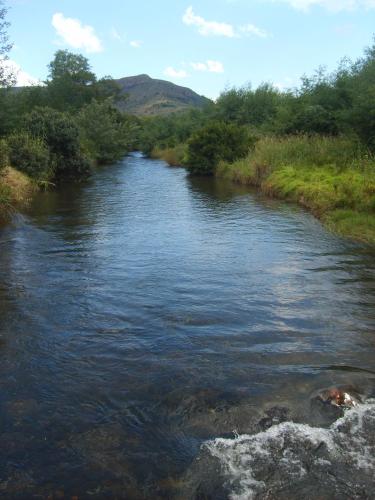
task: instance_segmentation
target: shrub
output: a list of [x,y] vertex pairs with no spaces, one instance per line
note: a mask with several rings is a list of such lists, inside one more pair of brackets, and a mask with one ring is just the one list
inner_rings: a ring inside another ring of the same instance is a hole
[[9,148],[5,140],[0,140],[0,171],[8,165],[9,161]]
[[196,132],[188,142],[187,161],[191,173],[203,175],[212,175],[219,162],[224,161],[232,162],[237,159],[243,157],[248,153],[251,143],[246,128],[233,124],[227,124],[223,122],[214,122],[202,128]]
[[100,103],[94,100],[80,111],[77,120],[79,126],[81,142],[89,157],[101,164],[111,163],[120,159],[127,153],[131,146],[133,124],[126,117],[113,107],[110,101]]
[[89,163],[82,153],[79,138],[79,130],[73,119],[67,114],[46,107],[44,108],[37,108],[25,117],[25,128],[33,137],[45,141],[49,149],[52,162],[54,166],[54,176],[57,181],[67,177],[74,178],[87,176],[90,172],[90,167]]
[[19,132],[12,135],[8,138],[9,154],[9,159],[12,166],[35,179],[48,179],[51,174],[51,168],[49,150],[42,139],[33,137],[26,132]]

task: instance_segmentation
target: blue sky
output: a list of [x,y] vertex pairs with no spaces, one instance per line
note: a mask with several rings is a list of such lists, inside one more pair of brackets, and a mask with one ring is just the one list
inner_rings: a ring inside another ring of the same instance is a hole
[[10,56],[19,72],[20,83],[33,79],[46,79],[47,65],[56,50],[61,48],[84,54],[98,76],[110,75],[116,78],[144,73],[189,87],[214,99],[225,87],[250,83],[255,87],[266,80],[280,87],[298,86],[300,75],[311,74],[321,65],[333,70],[343,55],[355,59],[362,55],[363,48],[371,44],[375,30],[375,0],[198,0],[137,0],[105,0],[6,0],[9,9],[8,18],[11,23],[9,33],[14,46]]

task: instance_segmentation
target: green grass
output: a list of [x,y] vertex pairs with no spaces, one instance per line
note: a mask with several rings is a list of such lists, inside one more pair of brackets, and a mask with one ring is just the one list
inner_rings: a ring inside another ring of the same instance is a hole
[[233,181],[256,186],[266,194],[298,203],[306,207],[322,220],[332,230],[355,239],[375,244],[375,160],[359,150],[356,144],[345,138],[325,138],[300,136],[282,139],[274,138],[261,139],[256,145],[255,150],[245,159],[229,164],[221,163],[216,171],[217,175]]
[[323,220],[329,229],[343,236],[351,237],[353,239],[371,244],[375,244],[375,215],[370,213],[357,212],[352,210],[345,210],[341,209],[332,211],[325,214]]

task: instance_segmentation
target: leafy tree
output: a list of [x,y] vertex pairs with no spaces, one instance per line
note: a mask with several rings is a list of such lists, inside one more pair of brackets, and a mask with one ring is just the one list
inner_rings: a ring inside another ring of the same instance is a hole
[[9,22],[6,21],[7,10],[4,6],[4,2],[0,0],[0,87],[6,87],[14,85],[16,80],[14,75],[9,69],[9,68],[5,62],[9,59],[8,54],[12,47],[12,45],[9,41],[7,30],[9,26]]
[[60,50],[55,53],[54,58],[48,66],[49,70],[47,85],[49,104],[54,108],[60,110],[64,110],[68,109],[75,110],[79,109],[83,106],[91,101],[95,94],[95,90],[94,86],[97,80],[95,75],[92,71],[87,58],[81,55],[74,54],[66,50]]
[[109,163],[120,159],[131,147],[137,129],[131,119],[122,114],[113,107],[111,100],[108,100],[101,103],[94,100],[80,111],[77,120],[80,130],[81,141],[85,150],[90,157],[101,163]]
[[223,122],[213,122],[199,130],[194,134],[188,143],[187,163],[192,174],[211,175],[220,161],[225,161],[232,162],[238,158],[246,156],[249,150],[250,144],[250,139],[245,128],[234,124],[227,124]]
[[46,106],[48,101],[45,87],[39,86],[33,86],[16,89],[0,89],[0,136],[8,135],[22,128],[23,124],[24,116],[30,112],[36,107],[41,107]]
[[349,83],[352,105],[346,112],[346,119],[365,145],[375,151],[375,56],[375,39],[373,45],[366,50],[365,57],[356,62],[353,66],[352,73]]

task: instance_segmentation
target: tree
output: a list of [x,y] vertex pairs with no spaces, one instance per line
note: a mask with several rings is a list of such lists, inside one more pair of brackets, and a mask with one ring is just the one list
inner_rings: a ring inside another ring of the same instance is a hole
[[74,54],[66,50],[60,50],[55,53],[54,59],[53,59],[48,66],[49,72],[49,80],[56,80],[64,78],[69,78],[74,82],[80,85],[86,85],[93,84],[96,80],[96,75],[92,72],[87,58],[79,54]]
[[7,30],[10,24],[6,20],[7,9],[3,6],[4,4],[2,0],[0,0],[0,87],[6,87],[14,85],[16,80],[14,75],[7,65],[6,61],[9,59],[8,54],[12,47],[12,45],[9,41]]
[[62,111],[67,109],[74,110],[79,109],[92,100],[95,95],[95,85],[97,80],[95,75],[92,71],[87,58],[81,55],[74,54],[66,50],[60,50],[55,53],[54,58],[48,66],[49,72],[49,77],[46,83],[50,105],[54,108]]

